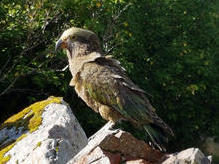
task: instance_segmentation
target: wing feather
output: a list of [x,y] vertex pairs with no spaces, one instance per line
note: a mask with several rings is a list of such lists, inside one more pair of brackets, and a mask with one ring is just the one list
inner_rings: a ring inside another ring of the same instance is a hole
[[[91,62],[84,64],[83,71],[81,71],[81,76],[85,78],[82,79],[83,85],[88,92],[91,97],[92,98],[102,104],[107,105],[118,111],[120,113],[127,119],[139,124],[153,123],[153,117],[154,109],[149,102],[145,96],[145,92],[135,85],[126,75],[123,69],[116,63],[108,58],[101,57]],[[90,74],[92,69],[99,70],[94,73]],[[93,76],[94,78],[89,77]]]

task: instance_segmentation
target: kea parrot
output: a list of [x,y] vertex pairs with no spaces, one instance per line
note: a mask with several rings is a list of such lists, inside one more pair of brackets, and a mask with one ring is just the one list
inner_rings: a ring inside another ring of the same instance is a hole
[[94,32],[79,28],[73,27],[64,31],[64,32],[56,43],[56,50],[59,48],[66,49],[70,71],[73,77],[70,82],[70,86],[74,86],[75,90],[78,95],[88,106],[101,115],[103,119],[114,122],[115,123],[121,120],[126,120],[136,127],[138,127],[146,132],[153,144],[162,151],[166,150],[163,146],[162,142],[167,142],[167,135],[173,135],[173,132],[169,126],[155,113],[155,108],[150,103],[146,96],[145,91],[141,89],[130,80],[126,73],[124,68],[120,65],[119,61],[114,59],[110,56],[103,54],[101,48],[99,40],[97,36]]

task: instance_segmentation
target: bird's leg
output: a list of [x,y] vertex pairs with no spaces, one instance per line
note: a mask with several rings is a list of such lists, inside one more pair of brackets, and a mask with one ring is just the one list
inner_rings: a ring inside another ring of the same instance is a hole
[[118,129],[114,129],[114,127],[116,124],[116,123],[112,121],[108,121],[108,122],[103,128],[110,133],[114,134],[118,132],[120,130]]
[[115,122],[114,122],[110,120],[111,121],[109,121],[101,128],[106,129],[113,129],[114,125],[115,127]]
[[99,135],[99,136],[103,134],[108,134],[106,135],[110,134],[114,134],[118,132],[119,130],[120,129],[115,129],[114,131],[113,126],[114,128],[115,124],[113,121],[108,121],[102,128],[89,138],[89,141],[93,139],[94,137]]

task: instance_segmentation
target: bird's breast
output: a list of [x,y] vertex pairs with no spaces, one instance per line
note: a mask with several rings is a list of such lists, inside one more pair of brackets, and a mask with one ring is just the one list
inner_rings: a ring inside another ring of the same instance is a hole
[[79,80],[74,80],[76,81],[75,84],[75,90],[79,97],[91,108],[96,112],[99,112],[100,103],[99,103],[92,98],[89,94],[86,88],[83,86],[81,81]]

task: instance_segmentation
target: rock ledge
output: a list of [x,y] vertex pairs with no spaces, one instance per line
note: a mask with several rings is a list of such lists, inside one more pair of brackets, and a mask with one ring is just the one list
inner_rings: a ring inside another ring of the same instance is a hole
[[83,130],[76,119],[67,103],[65,103],[61,98],[51,97],[46,100],[38,102],[34,104],[8,119],[1,125],[0,132],[0,163],[9,163],[36,164],[59,163],[66,163],[78,153],[87,143],[87,138]]

